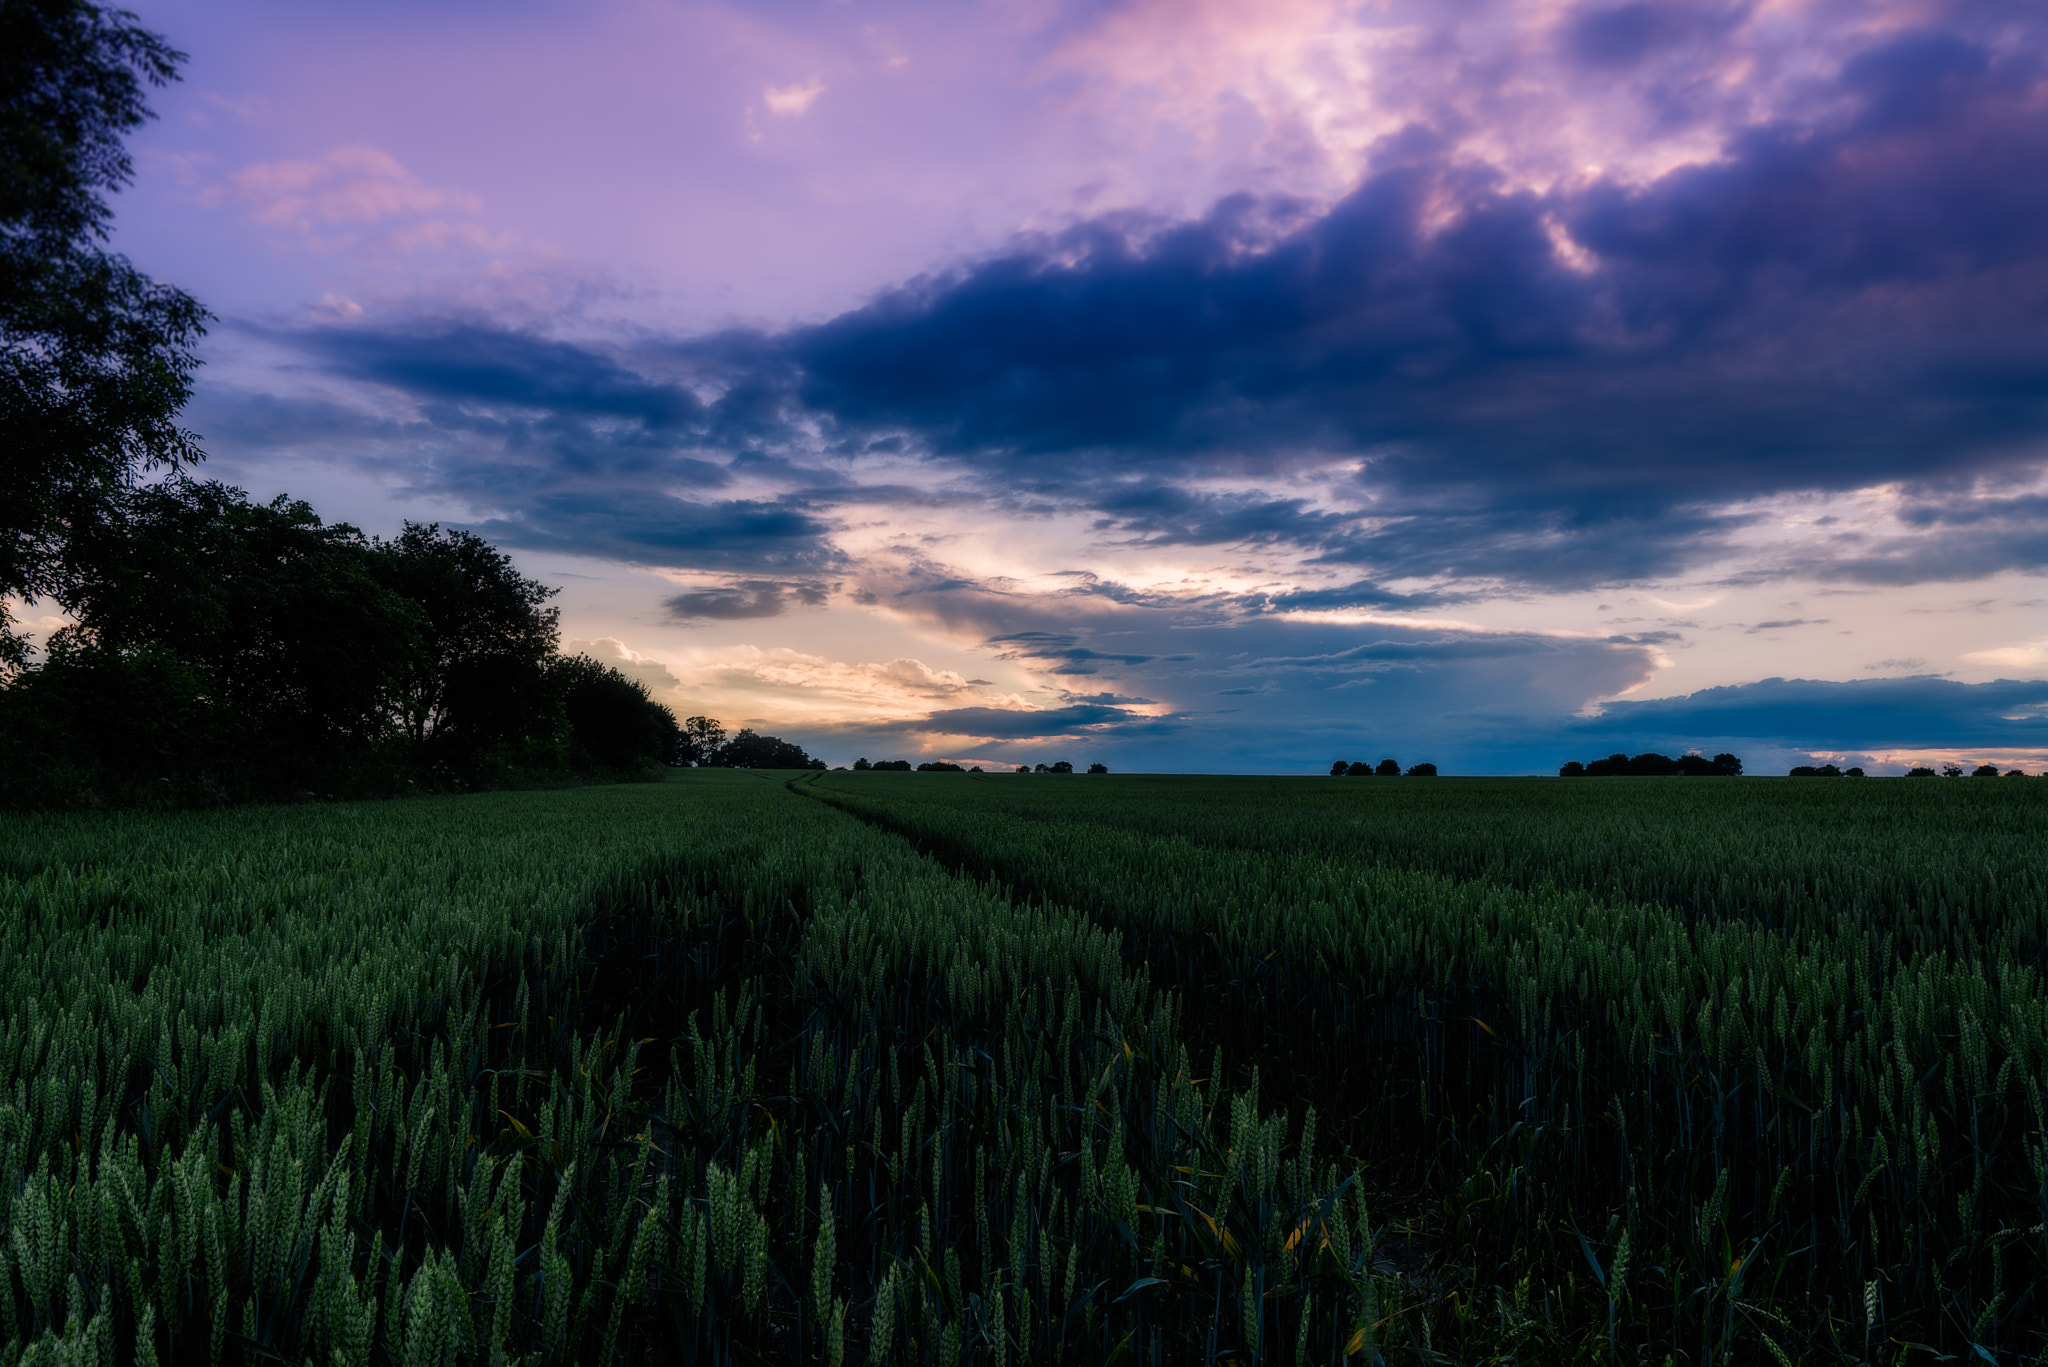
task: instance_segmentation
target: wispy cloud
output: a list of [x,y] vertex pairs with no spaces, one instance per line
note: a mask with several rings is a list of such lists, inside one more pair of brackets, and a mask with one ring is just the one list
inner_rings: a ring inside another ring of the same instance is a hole
[[[387,152],[367,145],[337,147],[317,159],[264,162],[246,166],[228,179],[234,195],[259,223],[292,228],[309,235],[382,223],[399,218],[419,219],[440,214],[474,215],[483,208],[478,197],[466,191],[436,187],[424,182]],[[441,222],[439,231],[454,232],[454,227]]]
[[813,77],[805,82],[764,88],[761,99],[771,114],[783,117],[797,117],[806,113],[827,88],[821,78]]

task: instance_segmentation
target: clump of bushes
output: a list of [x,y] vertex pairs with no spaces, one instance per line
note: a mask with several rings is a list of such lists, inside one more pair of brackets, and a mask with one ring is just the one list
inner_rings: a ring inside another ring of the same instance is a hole
[[1646,752],[1633,757],[1620,753],[1586,763],[1570,760],[1558,771],[1561,777],[1638,776],[1739,776],[1743,771],[1740,757],[1724,752],[1709,759],[1692,752],[1675,758],[1654,752]]
[[[1402,776],[1404,771],[1398,761],[1390,758],[1382,760],[1375,766],[1360,762],[1335,761],[1329,772],[1332,777],[1348,776],[1352,777],[1375,776],[1387,777]],[[1424,762],[1410,766],[1405,772],[1406,776],[1437,776],[1438,770],[1434,763]]]

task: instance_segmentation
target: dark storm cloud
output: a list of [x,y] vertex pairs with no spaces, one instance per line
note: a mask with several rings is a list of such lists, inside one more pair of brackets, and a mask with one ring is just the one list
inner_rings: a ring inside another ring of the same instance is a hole
[[1890,748],[1954,748],[2021,749],[2048,747],[2048,680],[1967,684],[1929,676],[1839,682],[1774,678],[1748,684],[1710,689],[1670,700],[1607,703],[1598,717],[1570,725],[1569,732],[1588,737],[1604,737],[1633,749],[1684,743],[1693,738],[1737,738],[1807,750],[1880,750]]
[[2037,572],[2048,566],[2048,499],[2038,495],[2005,496],[1973,494],[1923,497],[1901,508],[1898,519],[1910,534],[1845,537],[1826,558],[1815,558],[1802,567],[1817,577],[1831,581],[1883,585],[1973,580],[2006,570]]
[[1093,491],[1086,502],[1104,514],[1096,529],[1131,532],[1146,545],[1204,545],[1315,541],[1356,524],[1354,516],[1312,509],[1308,500],[1201,494],[1157,481]]
[[1468,595],[1436,592],[1406,593],[1392,591],[1368,581],[1357,581],[1347,585],[1322,589],[1286,591],[1265,596],[1264,605],[1274,611],[1325,611],[1350,608],[1372,608],[1404,610],[1446,605],[1467,600]]
[[[1074,637],[1033,630],[990,637],[985,644],[998,650],[998,659],[1024,659],[1053,662],[1052,673],[1058,675],[1093,675],[1105,664],[1133,666],[1151,663],[1159,657],[1146,654],[1107,653],[1077,644]],[[1178,660],[1187,659],[1185,655],[1173,657]]]
[[668,598],[663,605],[670,616],[678,620],[744,620],[779,616],[791,605],[819,606],[827,602],[828,586],[819,581],[740,580],[726,585],[689,591]]
[[[807,407],[849,430],[885,430],[1036,486],[1062,485],[1131,530],[1169,541],[1290,539],[1372,567],[1561,585],[1679,571],[1742,525],[1712,504],[1792,489],[1829,489],[1995,468],[2048,424],[2048,180],[2024,169],[2048,163],[2040,29],[2005,7],[1955,11],[1941,27],[1881,35],[1848,59],[1812,110],[1739,131],[1719,158],[1638,186],[1600,177],[1543,195],[1519,189],[1415,129],[1383,145],[1364,184],[1325,214],[1288,228],[1243,197],[1178,227],[1103,220],[887,294],[868,307],[783,339]],[[1369,527],[1283,499],[1216,504],[1152,484],[1140,495],[1103,483],[1104,470],[1165,472],[1330,450],[1356,452],[1397,518]],[[1566,39],[1588,63],[1626,62],[1665,42],[1699,43],[1740,14],[1624,7],[1585,12]],[[1984,547],[1972,563],[1991,563],[2022,548]],[[2014,508],[2034,528],[2048,515]]]
[[[1576,474],[1667,502],[1687,489],[1706,497],[1925,470],[1931,434],[1944,455],[2037,428],[2048,371],[2034,338],[2048,249],[2032,229],[2048,200],[2039,178],[2011,174],[2048,154],[2043,118],[2028,94],[2039,60],[1942,35],[1907,34],[1849,64],[1839,91],[1848,111],[1812,125],[1769,125],[1741,135],[1725,160],[1635,187],[1605,180],[1543,197],[1510,188],[1490,169],[1450,159],[1425,135],[1394,143],[1359,190],[1322,217],[1269,241],[1250,201],[1227,201],[1205,219],[1144,238],[1113,222],[1086,225],[1032,250],[899,290],[867,308],[789,338],[811,406],[846,422],[901,426],[949,453],[1011,456],[1021,473],[1074,454],[1115,450],[1130,458],[1340,442],[1419,487],[1472,477],[1519,488]],[[1964,322],[1973,342],[1995,344],[2008,373],[1991,386],[1953,350]],[[2022,293],[2000,301],[1972,296],[1990,273],[2011,272]],[[1558,253],[1553,224],[1595,255],[1591,270],[1577,270]]]
[[969,707],[937,711],[915,724],[917,730],[996,739],[1021,739],[1111,732],[1156,734],[1177,727],[1174,719],[1135,714],[1113,706],[1082,704],[1034,711],[1022,711],[985,707]]
[[1657,3],[1636,2],[1616,5],[1596,4],[1580,7],[1562,26],[1561,45],[1576,62],[1603,74],[1626,70],[1668,50],[1712,41],[1736,27],[1749,9],[1748,5],[1694,6],[1663,0]]
[[1579,648],[1571,638],[1548,638],[1534,635],[1448,632],[1431,635],[1412,635],[1406,639],[1374,639],[1326,654],[1258,659],[1243,668],[1253,671],[1286,670],[1342,670],[1400,665],[1435,665],[1449,662],[1523,657],[1538,652],[1569,652]]
[[[1851,536],[1753,574],[1805,573],[1886,585],[2048,565],[2048,499],[2014,494],[1995,507],[1941,491],[1960,477],[1999,478],[2039,463],[2048,394],[2048,20],[2016,5],[1961,3],[1925,11],[1921,28],[1867,27],[1835,43],[1839,66],[1814,73],[1707,157],[1644,183],[1590,173],[1538,192],[1419,121],[1378,144],[1356,189],[1327,208],[1235,195],[1193,222],[1105,216],[905,284],[818,326],[597,345],[462,320],[304,329],[288,337],[331,371],[411,397],[417,485],[499,505],[529,543],[766,577],[827,563],[831,507],[939,498],[929,490],[859,491],[861,461],[934,461],[953,497],[1016,513],[1090,512],[1101,535],[1157,545],[1289,547],[1361,576],[1356,602],[1455,601],[1459,583],[1557,589],[1674,576],[1733,549],[1748,517],[1728,505],[1773,493],[1901,483],[1914,493],[1896,536]],[[1756,17],[1745,5],[1585,4],[1556,29],[1558,52],[1595,81],[1621,74],[1664,97],[1657,117],[1686,127],[1724,38]],[[744,474],[784,489],[787,504],[695,501]],[[1306,472],[1335,496],[1302,497],[1286,482]],[[622,510],[625,530],[585,514],[601,504]],[[1403,580],[1443,583],[1395,593],[1372,586]],[[748,530],[779,515],[787,535]]]
[[635,563],[669,565],[740,572],[764,568],[802,571],[825,569],[841,564],[845,558],[827,541],[829,526],[800,507],[741,500],[711,504],[655,495],[591,494],[557,489],[525,499],[517,516],[489,519],[475,524],[476,530],[492,540],[521,548],[601,556]]
[[342,328],[313,329],[298,335],[301,344],[325,356],[340,372],[391,386],[427,400],[542,409],[562,414],[621,418],[659,432],[704,425],[707,408],[682,385],[652,380],[586,347],[471,323],[451,323],[418,331],[390,331]]

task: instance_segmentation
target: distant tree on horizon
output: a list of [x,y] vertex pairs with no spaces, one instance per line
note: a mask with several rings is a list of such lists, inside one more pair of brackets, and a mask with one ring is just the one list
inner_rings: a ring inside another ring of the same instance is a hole
[[1617,752],[1606,758],[1583,763],[1571,760],[1559,769],[1560,777],[1663,776],[1740,776],[1743,762],[1735,755],[1723,752],[1708,760],[1696,752],[1689,752],[1675,759],[1657,752],[1644,752],[1633,757]]
[[[676,748],[676,764],[703,767],[715,764],[717,753],[726,740],[726,730],[720,722],[701,715],[687,718],[678,729]],[[864,761],[857,767],[865,767]]]

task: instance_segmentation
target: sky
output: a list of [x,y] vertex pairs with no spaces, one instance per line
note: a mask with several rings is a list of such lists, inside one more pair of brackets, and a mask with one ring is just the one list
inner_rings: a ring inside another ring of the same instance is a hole
[[134,9],[191,57],[135,141],[137,181],[117,199],[117,247],[215,312],[188,421],[210,454],[202,472],[388,535],[408,519],[474,528],[559,590],[564,642],[641,678],[673,710],[785,736],[824,758],[1103,763],[1118,771],[1326,772],[1332,759],[1434,761],[1444,773],[1533,773],[1617,751],[1735,751],[1758,773],[1799,763],[2048,765],[2048,10],[1994,0],[1584,0],[754,0],[750,3],[143,0]]

